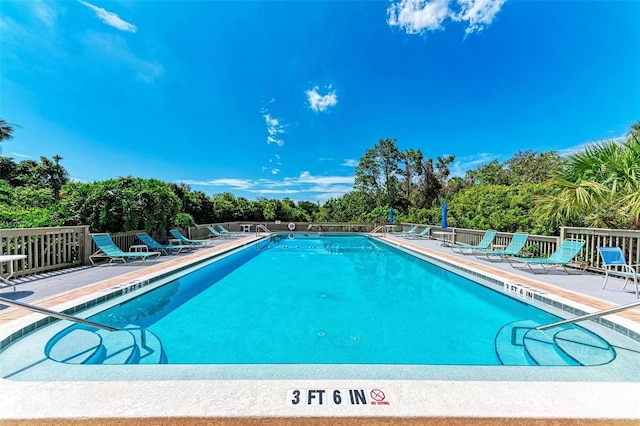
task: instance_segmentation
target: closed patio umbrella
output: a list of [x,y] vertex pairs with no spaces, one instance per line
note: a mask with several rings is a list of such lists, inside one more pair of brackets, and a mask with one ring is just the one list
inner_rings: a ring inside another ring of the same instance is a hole
[[389,223],[393,223],[393,207],[390,207],[389,212]]
[[446,228],[448,227],[447,220],[447,204],[445,200],[442,205],[442,213],[441,224],[441,228]]

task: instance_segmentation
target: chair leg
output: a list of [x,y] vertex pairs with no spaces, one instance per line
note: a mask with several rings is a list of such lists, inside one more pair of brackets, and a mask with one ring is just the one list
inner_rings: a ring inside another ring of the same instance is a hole
[[602,289],[604,289],[607,283],[608,279],[608,270],[605,270],[605,279],[603,284]]

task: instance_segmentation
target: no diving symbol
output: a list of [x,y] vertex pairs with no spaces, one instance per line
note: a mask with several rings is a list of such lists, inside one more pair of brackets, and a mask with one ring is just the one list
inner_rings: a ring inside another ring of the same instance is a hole
[[385,396],[384,392],[378,389],[372,389],[370,392],[370,394],[371,398],[378,402],[384,401],[385,397]]

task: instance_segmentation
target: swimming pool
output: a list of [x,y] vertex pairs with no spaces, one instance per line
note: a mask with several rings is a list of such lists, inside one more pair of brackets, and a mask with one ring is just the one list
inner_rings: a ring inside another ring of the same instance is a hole
[[[549,371],[550,366],[590,365],[586,368],[638,365],[633,353],[638,344],[607,332],[605,339],[582,328],[568,325],[547,336],[532,332],[527,340],[525,333],[536,325],[554,322],[560,318],[500,292],[498,282],[481,284],[370,237],[320,234],[279,234],[206,263],[194,270],[158,282],[114,301],[109,309],[95,308],[91,320],[130,329],[116,338],[113,334],[60,323],[38,332],[0,353],[0,371],[5,378],[33,380],[50,375],[82,380],[93,375],[106,380],[168,377],[282,377],[283,373],[299,377],[321,371],[327,378],[329,370],[340,377],[388,374],[394,377],[470,377],[468,373],[445,367],[478,366],[484,367],[537,366],[537,373],[560,379],[572,374]],[[506,376],[521,378],[522,370],[508,372]],[[611,374],[611,367],[595,374]],[[474,370],[475,378],[487,371]]]

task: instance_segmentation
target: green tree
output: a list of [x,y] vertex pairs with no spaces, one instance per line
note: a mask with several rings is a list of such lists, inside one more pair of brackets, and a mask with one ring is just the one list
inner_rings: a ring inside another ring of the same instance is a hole
[[338,198],[332,198],[325,202],[318,213],[316,220],[326,222],[357,222],[364,221],[365,216],[376,207],[376,203],[371,195],[363,191],[352,191]]
[[187,213],[181,212],[176,215],[173,221],[173,225],[177,228],[181,229],[181,230],[186,232],[190,227],[196,226],[196,222],[192,216]]
[[547,182],[551,177],[555,173],[561,168],[563,161],[561,157],[554,151],[550,151],[545,153],[538,153],[530,150],[517,152],[511,159],[504,163],[506,184],[513,185],[543,183]]
[[15,177],[9,182],[14,186],[37,186],[38,180],[37,172],[38,166],[38,162],[34,160],[26,160],[19,162],[16,166]]
[[581,226],[612,228],[640,228],[640,139],[632,130],[629,134],[629,138],[623,143],[613,140],[599,142],[586,147],[581,151],[570,156],[562,168],[555,172],[551,180],[552,192],[548,195],[539,198],[536,206],[537,214],[555,226],[573,224]]
[[474,170],[466,171],[465,178],[471,185],[503,185],[507,184],[506,174],[504,168],[497,160],[494,160],[481,166]]
[[12,158],[8,157],[0,157],[0,179],[4,180],[9,183],[13,182],[15,178],[16,174],[17,165]]
[[402,162],[404,163],[403,174],[402,172],[403,180],[402,185],[404,197],[407,203],[410,204],[415,197],[416,185],[423,173],[422,164],[424,160],[423,153],[419,150],[409,149],[402,152]]
[[415,206],[419,208],[425,208],[430,206],[440,195],[442,188],[442,184],[437,174],[431,158],[428,158],[422,162],[421,166],[422,170],[421,176],[419,182],[418,196],[416,200]]
[[45,157],[41,157],[41,161],[32,169],[33,175],[31,181],[31,185],[40,188],[45,188],[51,190],[56,200],[60,199],[60,191],[65,184],[69,182],[68,172],[60,164],[62,157],[58,155],[54,155],[53,161]]
[[315,203],[308,201],[299,201],[298,203],[298,207],[304,211],[310,219],[311,220],[315,220],[316,215],[317,215],[320,210],[320,206],[319,203]]
[[163,232],[173,226],[173,221],[180,209],[180,201],[170,186],[163,182],[155,179],[142,179],[129,176],[92,183],[71,183],[66,185],[61,192],[61,202],[68,214],[70,224],[88,224],[92,232],[120,232],[144,229],[148,231],[159,231]]
[[493,185],[475,185],[456,194],[448,203],[449,209],[448,220],[450,226],[474,229],[494,229],[506,232],[530,232],[538,226],[530,212],[534,205],[534,198],[543,194],[546,189],[544,185],[538,184],[529,184],[517,186]]
[[[0,143],[13,138],[13,128],[11,124],[7,123],[4,119],[0,118]],[[0,146],[0,150],[1,152],[1,148]]]
[[235,220],[235,198],[232,193],[225,193],[217,194],[212,198],[213,217],[213,222],[222,222]]
[[399,162],[403,159],[400,150],[395,146],[396,139],[382,139],[372,148],[367,150],[356,167],[355,190],[372,194],[378,207],[386,205],[396,205],[401,197],[401,186],[398,176],[402,171],[399,166]]

